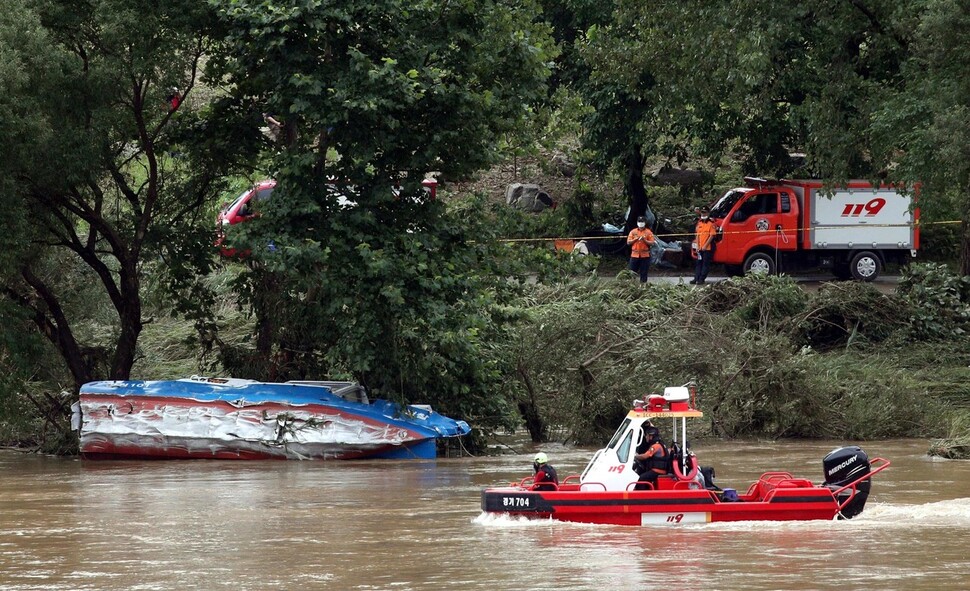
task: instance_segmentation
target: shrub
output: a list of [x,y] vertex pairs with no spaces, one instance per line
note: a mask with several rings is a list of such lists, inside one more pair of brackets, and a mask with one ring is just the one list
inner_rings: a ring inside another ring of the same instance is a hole
[[800,328],[804,344],[820,351],[843,347],[858,346],[864,343],[876,343],[887,339],[896,331],[905,327],[905,317],[900,299],[882,293],[870,284],[859,282],[826,283],[811,298],[807,306],[808,310],[801,322]]
[[933,263],[911,264],[901,275],[897,293],[905,307],[904,313],[909,326],[909,337],[919,340],[931,340],[962,336],[970,325],[970,277],[956,275],[943,264]]
[[[700,408],[705,412],[706,428],[694,432],[694,436],[855,438],[925,436],[935,431],[948,407],[939,401],[963,392],[936,386],[932,375],[946,375],[959,382],[961,375],[921,361],[940,355],[891,339],[901,328],[897,301],[861,284],[833,284],[810,296],[788,278],[755,277],[716,284],[702,291],[658,283],[644,290],[636,281],[596,281],[529,288],[523,304],[532,321],[518,326],[510,342],[517,364],[529,402],[548,430],[532,435],[559,437],[582,444],[602,445],[628,410],[633,399],[693,380],[698,384]],[[967,364],[963,358],[953,359],[951,364]]]

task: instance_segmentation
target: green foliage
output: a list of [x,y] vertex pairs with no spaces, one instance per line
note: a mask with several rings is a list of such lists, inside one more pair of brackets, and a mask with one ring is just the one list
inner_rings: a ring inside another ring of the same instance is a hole
[[[284,138],[277,146],[259,146],[272,154],[278,185],[260,220],[239,232],[237,242],[251,250],[250,271],[240,277],[240,294],[256,315],[255,347],[250,355],[236,355],[234,368],[246,368],[259,377],[349,376],[360,380],[374,396],[434,404],[439,411],[466,419],[486,429],[509,424],[511,406],[496,392],[501,376],[499,362],[485,353],[489,343],[503,339],[503,311],[511,285],[480,210],[449,211],[442,202],[428,200],[418,184],[430,170],[461,178],[492,161],[500,138],[509,137],[542,94],[552,48],[530,2],[449,3],[432,0],[375,3],[339,2],[290,5],[254,0],[214,3],[227,44],[212,60],[210,75],[229,82],[229,93],[217,111],[240,113],[239,125],[246,125],[246,110],[271,113],[283,120]],[[341,195],[354,205],[339,205]]]
[[0,332],[0,442],[9,442],[34,443],[37,437],[36,410],[25,395],[25,387],[33,370],[39,365],[37,360],[49,356],[38,334],[30,330],[30,320],[18,306],[0,300],[0,323],[7,329]]
[[862,282],[840,282],[824,284],[812,299],[812,307],[802,318],[799,329],[804,343],[819,352],[837,348],[859,348],[879,343],[906,329],[905,306],[899,297],[893,297],[882,293],[871,284]]
[[724,290],[735,290],[740,292],[737,297],[737,304],[733,312],[741,321],[744,326],[761,331],[770,331],[785,327],[791,323],[793,319],[804,313],[808,302],[807,293],[788,276],[749,275],[717,287]]
[[[922,221],[965,219],[970,211],[970,156],[967,151],[970,135],[970,74],[962,66],[970,52],[970,6],[953,0],[913,0],[781,5],[763,0],[697,3],[606,3],[595,14],[583,10],[585,2],[565,2],[572,19],[564,19],[557,3],[552,2],[558,37],[573,45],[562,52],[582,67],[563,68],[572,76],[569,80],[593,109],[584,126],[590,160],[603,164],[616,163],[636,147],[648,161],[654,156],[673,162],[716,166],[734,160],[744,173],[762,176],[806,176],[839,181],[858,177],[919,187]],[[970,234],[965,226],[960,232],[962,273],[970,273]],[[936,256],[931,235],[926,247]],[[804,158],[792,158],[790,153],[804,153]]]
[[[4,2],[0,24],[0,49],[12,74],[4,93],[3,127],[13,132],[0,162],[0,177],[17,180],[5,187],[6,210],[0,234],[15,243],[0,268],[9,298],[34,318],[34,328],[58,350],[76,388],[88,380],[107,377],[127,378],[136,354],[138,336],[143,324],[141,283],[146,259],[162,258],[173,289],[189,297],[177,308],[201,319],[208,300],[194,285],[210,261],[211,235],[199,226],[199,213],[206,199],[218,190],[213,169],[186,161],[180,127],[188,107],[171,113],[164,98],[174,85],[189,99],[205,43],[208,13],[195,2],[176,1],[150,5],[134,0],[101,0],[83,3],[32,0],[26,3]],[[111,303],[106,316],[88,317],[93,301]]]
[[637,281],[604,282],[591,277],[584,282],[533,287],[522,306],[529,311],[528,321],[520,325],[514,336],[508,343],[518,377],[525,386],[521,391],[522,403],[534,402],[547,423],[566,429],[565,438],[581,443],[601,442],[610,435],[634,398],[642,396],[649,387],[660,387],[655,359],[649,355],[665,331],[657,304],[665,299],[656,292],[674,295],[662,286],[652,286],[647,296]]
[[909,335],[914,339],[927,340],[950,338],[965,335],[970,324],[970,277],[957,275],[950,271],[945,265],[932,263],[910,265],[904,270],[899,283],[898,292],[906,308]]
[[535,406],[544,424],[553,426],[547,436],[589,444],[602,444],[635,399],[694,379],[699,385],[699,401],[709,423],[708,435],[735,437],[741,436],[863,438],[890,436],[920,436],[937,432],[950,403],[963,405],[970,395],[951,386],[965,381],[967,360],[950,355],[935,363],[941,351],[907,344],[905,318],[894,318],[904,306],[900,296],[879,294],[869,285],[837,283],[808,294],[788,279],[775,277],[749,278],[694,290],[682,286],[655,284],[644,290],[634,281],[588,281],[567,285],[530,287],[523,302],[530,321],[520,324],[508,347],[515,360],[520,404]]
[[558,209],[533,213],[506,206],[504,203],[496,203],[491,206],[486,214],[495,226],[496,234],[504,239],[515,239],[554,238],[572,235],[575,230],[568,227],[566,212]]
[[[937,217],[938,223],[922,223],[920,227],[920,237],[919,260],[929,262],[951,262],[958,261],[959,257],[955,254],[960,252],[962,224],[957,218],[958,214],[949,208],[939,214],[950,219],[941,220]],[[921,211],[921,219],[926,220],[925,214]]]
[[921,183],[920,208],[923,221],[965,220],[960,232],[962,273],[966,274],[970,268],[966,222],[970,208],[970,154],[967,147],[970,143],[970,72],[958,65],[970,56],[970,9],[965,2],[950,0],[924,0],[916,5],[921,9],[908,15],[901,9],[894,16],[906,20],[910,58],[900,65],[902,82],[881,95],[872,116],[872,135],[884,151],[884,158],[893,162],[893,176],[905,181]]
[[943,438],[932,440],[927,455],[942,457],[949,459],[959,459],[963,460],[970,459],[970,412],[962,411],[953,414],[948,421],[947,431]]
[[501,134],[514,131],[530,104],[541,97],[551,51],[545,26],[532,22],[536,8],[529,2],[444,3],[436,0],[363,4],[349,1],[285,6],[263,0],[241,0],[230,4],[211,2],[219,11],[227,46],[211,60],[211,76],[229,80],[234,86],[227,103],[254,108],[280,116],[293,132],[288,144],[309,155],[316,146],[321,155],[333,148],[341,160],[329,163],[326,173],[356,181],[368,168],[385,180],[390,173],[440,171],[448,178],[462,177],[490,162]]

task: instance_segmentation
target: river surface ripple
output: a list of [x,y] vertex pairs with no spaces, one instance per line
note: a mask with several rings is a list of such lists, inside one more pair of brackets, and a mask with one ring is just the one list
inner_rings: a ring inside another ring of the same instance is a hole
[[[890,459],[893,466],[877,476],[865,513],[851,521],[683,525],[676,528],[597,526],[482,516],[479,490],[529,475],[533,446],[520,444],[516,455],[429,461],[296,462],[168,461],[142,462],[87,462],[0,452],[0,590],[241,590],[308,589],[359,590],[666,590],[895,589],[911,591],[970,588],[970,462],[937,460],[926,457],[926,440],[893,440],[860,443],[870,456]],[[821,480],[821,458],[838,444],[831,441],[702,443],[696,450],[702,464],[716,467],[719,485],[743,490],[765,470],[787,470],[799,477]],[[544,445],[561,476],[581,471],[593,450]]]

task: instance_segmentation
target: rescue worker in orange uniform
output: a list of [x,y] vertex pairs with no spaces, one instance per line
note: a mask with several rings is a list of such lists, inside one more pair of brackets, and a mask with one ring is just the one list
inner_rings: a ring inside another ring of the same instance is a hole
[[693,246],[696,256],[695,274],[693,280],[689,283],[699,285],[704,284],[709,272],[714,250],[714,243],[717,232],[717,227],[714,221],[709,218],[709,209],[705,207],[700,210],[700,216],[696,225]]
[[[648,424],[643,424],[643,440],[637,449],[637,454],[633,457],[639,468],[639,482],[649,482],[655,490],[658,476],[668,473],[669,458],[669,450],[660,438],[659,429]],[[643,490],[647,488],[637,485],[636,490]]]
[[627,238],[627,244],[631,246],[631,255],[629,265],[629,269],[639,274],[640,282],[645,284],[648,280],[648,274],[651,261],[650,248],[655,242],[655,237],[651,230],[646,227],[646,217],[640,216],[637,223],[637,227],[630,232]]

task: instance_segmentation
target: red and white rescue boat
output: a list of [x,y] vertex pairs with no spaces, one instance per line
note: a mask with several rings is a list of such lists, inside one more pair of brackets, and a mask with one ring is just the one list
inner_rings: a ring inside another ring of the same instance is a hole
[[[870,489],[872,476],[888,467],[891,462],[881,458],[870,459],[862,449],[856,446],[837,448],[823,458],[824,483],[816,484],[786,472],[766,472],[743,493],[728,488],[720,489],[707,480],[694,455],[686,448],[686,420],[704,416],[696,407],[693,387],[667,387],[662,395],[634,401],[633,407],[606,447],[597,451],[581,475],[568,476],[557,487],[546,483],[536,488],[531,477],[505,487],[488,488],[482,491],[482,511],[492,514],[502,514],[576,522],[621,525],[668,525],[731,521],[829,520],[854,517],[863,511]],[[634,467],[634,456],[643,436],[644,423],[666,418],[672,419],[673,442],[670,447],[673,460],[671,474],[659,476],[656,487],[638,481],[639,476]],[[554,490],[536,490],[545,487]]]

